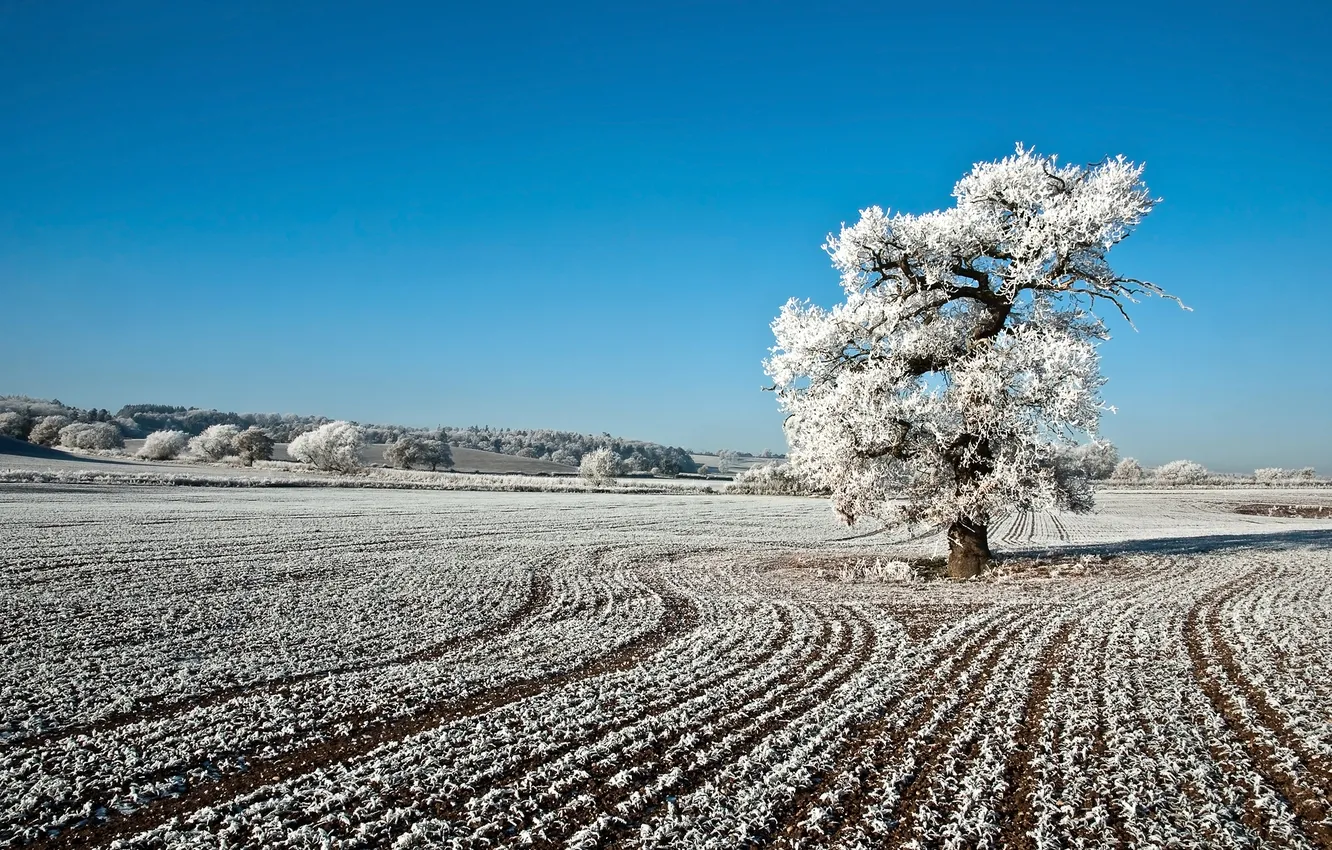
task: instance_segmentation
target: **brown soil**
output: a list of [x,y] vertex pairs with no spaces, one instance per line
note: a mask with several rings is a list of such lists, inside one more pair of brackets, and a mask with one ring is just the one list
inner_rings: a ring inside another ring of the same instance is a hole
[[[765,761],[745,762],[765,741],[846,694],[837,689],[861,676],[890,674],[895,685],[873,711],[852,718],[806,773],[775,797],[765,820],[735,846],[811,849],[847,841],[860,829],[880,831],[883,848],[918,840],[933,847],[926,822],[939,787],[949,796],[950,742],[973,714],[983,720],[982,729],[958,742],[965,763],[1000,741],[992,784],[983,791],[995,846],[1027,850],[1037,845],[1033,827],[1048,820],[1070,841],[1136,846],[1135,816],[1099,779],[1124,746],[1123,730],[1148,728],[1154,717],[1112,697],[1106,682],[1119,681],[1129,693],[1155,680],[1124,678],[1107,631],[1082,625],[1077,604],[1031,601],[1026,583],[1009,599],[998,581],[981,593],[877,593],[888,602],[797,603],[756,599],[743,610],[761,626],[709,642],[698,630],[692,645],[707,647],[708,673],[610,704],[615,710],[528,748],[489,769],[476,785],[422,802],[421,791],[386,774],[366,799],[335,812],[294,810],[283,814],[284,828],[323,827],[352,847],[357,827],[377,822],[384,804],[403,810],[382,847],[428,818],[462,824],[480,795],[495,790],[511,809],[487,827],[489,846],[565,847],[576,831],[608,816],[596,846],[625,846],[645,827],[662,826],[677,810],[688,816],[687,795],[705,788],[724,798],[764,778]],[[1210,761],[1205,778],[1167,776],[1201,803],[1209,782],[1235,788],[1259,771],[1215,823],[1197,824],[1199,841],[1228,837],[1257,846],[1288,846],[1295,841],[1332,850],[1332,758],[1299,735],[1280,705],[1254,681],[1255,650],[1242,644],[1245,597],[1282,576],[1256,569],[1237,579],[1212,574],[1210,594],[1166,599],[1169,659],[1184,651],[1183,682],[1202,692],[1187,703]],[[670,665],[668,643],[714,617],[714,601],[692,601],[671,588],[673,555],[644,560],[641,576],[663,600],[665,612],[655,628],[559,674],[515,680],[466,697],[441,699],[410,716],[329,718],[350,730],[315,742],[307,731],[275,743],[278,754],[183,787],[180,794],[34,844],[51,847],[99,847],[181,818],[327,767],[357,762],[381,745],[567,688],[581,699],[607,690],[594,678],[651,663],[655,678]],[[1058,558],[1001,561],[1004,574],[1045,586],[1047,576],[1081,575],[1089,588],[1102,576],[1135,569],[1132,556],[1098,570],[1096,559]],[[522,627],[551,603],[550,579],[538,569],[526,599],[512,614],[466,641]],[[292,679],[201,695],[193,700],[150,707],[123,722],[155,718],[248,693],[284,695]],[[832,569],[875,555],[787,554],[770,566],[773,571]],[[562,790],[528,794],[533,773],[556,766]],[[371,666],[448,657],[455,644],[430,647]],[[986,693],[987,684],[1009,680],[1020,692],[1014,700]],[[528,729],[512,709],[487,719],[505,728]],[[736,676],[775,659],[783,661],[741,687]],[[897,624],[911,637],[899,668],[884,667],[903,639]],[[1149,621],[1130,611],[1115,623],[1128,634]],[[620,732],[640,726],[648,735],[611,747]],[[1092,809],[1105,813],[1103,832],[1086,834]],[[921,643],[950,624],[959,626],[947,642]],[[1041,757],[1059,757],[1059,776],[1044,776]],[[1269,794],[1284,811],[1278,818],[1257,802]],[[900,801],[886,812],[876,808],[889,792]],[[629,786],[617,781],[625,767],[637,769]],[[1071,721],[1061,706],[1090,708]],[[972,661],[979,661],[974,680],[962,678]],[[44,740],[76,734],[67,728]],[[955,698],[953,710],[932,716]],[[1282,665],[1279,647],[1269,662]]]
[[[847,551],[843,552],[794,552],[783,554],[768,566],[769,571],[793,571],[796,575],[811,576],[822,570],[831,578],[837,576],[844,569],[867,569],[879,561],[904,560],[910,564],[916,579],[928,581],[947,579],[947,560],[943,558],[899,558],[879,552],[865,551]],[[1084,574],[1100,565],[1112,563],[1116,557],[1111,555],[1075,556],[1055,553],[1042,556],[1000,556],[991,561],[987,570],[980,575],[981,580],[996,574],[1023,577],[1037,577]]]
[[1240,505],[1234,508],[1234,512],[1245,515],[1284,518],[1324,519],[1332,519],[1332,505],[1273,504],[1253,503]]
[[770,564],[768,569],[774,571],[791,570],[812,573],[822,570],[835,574],[845,568],[867,568],[881,561],[904,560],[910,564],[916,577],[928,580],[946,578],[947,560],[942,558],[904,558],[873,551],[855,551],[833,552],[802,551],[785,553]]
[[[550,594],[549,578],[543,574],[533,573],[529,594],[521,605],[501,620],[449,641],[390,658],[336,666],[266,681],[236,685],[187,699],[170,702],[166,696],[141,698],[133,709],[112,715],[92,723],[58,728],[17,741],[16,748],[28,748],[42,745],[53,740],[111,731],[127,725],[154,721],[222,703],[236,698],[285,692],[298,683],[334,676],[350,674],[438,659],[448,654],[461,652],[511,631],[525,623],[533,614],[548,605]],[[173,768],[170,773],[181,772]]]
[[[685,690],[645,706],[642,710],[620,716],[615,722],[596,731],[598,737],[603,738],[620,732],[652,715],[697,698],[716,686],[716,678],[698,680]],[[563,757],[576,747],[591,746],[591,742],[585,739],[574,739],[559,747],[546,747],[540,755],[526,760],[487,783],[490,788],[502,787],[516,782],[542,766]],[[768,662],[790,639],[793,624],[784,609],[778,608],[780,627],[771,640],[758,652],[745,658],[748,666],[760,666]],[[620,799],[623,795],[608,784],[608,780],[624,764],[614,763],[613,769],[604,764],[588,765],[589,784],[595,783],[598,800]],[[428,814],[435,818],[454,820],[467,817],[462,805],[468,801],[459,798],[450,805],[438,801],[428,807]],[[385,790],[384,799],[406,805],[412,802],[410,793],[398,800],[392,790]],[[406,820],[397,825],[397,835],[409,831],[412,823]],[[519,836],[523,824],[513,823],[509,832]],[[640,762],[645,754],[636,753],[633,762]],[[542,839],[534,839],[534,845],[542,845]],[[294,825],[298,826],[304,821],[295,821]]]
[[[818,842],[832,843],[845,827],[860,821],[866,807],[872,802],[869,792],[877,786],[884,769],[900,755],[905,744],[913,739],[941,699],[951,690],[962,670],[962,664],[938,687],[928,684],[935,666],[926,664],[919,672],[918,678],[903,689],[900,696],[884,709],[880,717],[867,719],[844,743],[831,770],[818,776],[795,796],[788,807],[774,819],[772,838],[776,847],[793,847],[815,838],[803,826],[814,807],[823,804],[822,795],[833,780],[842,775],[853,776],[852,793],[840,800],[829,813],[817,838]],[[1003,624],[992,620],[980,630],[978,644],[970,651],[972,656],[994,649],[997,656],[1010,637],[997,638]],[[899,831],[915,785],[923,771],[918,770],[906,781],[897,815]],[[963,696],[963,704],[982,689],[993,671],[988,666]],[[909,713],[905,723],[892,724],[888,719],[901,709]]]
[[[1328,764],[1305,747],[1299,737],[1291,732],[1258,691],[1244,679],[1231,649],[1225,642],[1220,624],[1220,609],[1227,601],[1253,586],[1259,580],[1253,572],[1223,586],[1197,603],[1189,613],[1185,628],[1185,639],[1194,674],[1202,689],[1263,776],[1290,809],[1295,826],[1317,846],[1332,848],[1332,805],[1328,802],[1332,795]],[[1258,716],[1257,721],[1286,748],[1295,753],[1304,763],[1303,777],[1295,777],[1270,742],[1261,737],[1223,687],[1223,677],[1239,690]],[[1209,657],[1204,648],[1205,637],[1211,637],[1221,669],[1218,673],[1209,669]],[[1279,830],[1266,823],[1250,823],[1268,834],[1279,834]],[[1261,820],[1256,810],[1250,813],[1252,820]]]
[[1036,846],[1031,834],[1037,823],[1035,812],[1029,803],[1040,784],[1041,778],[1032,764],[1040,739],[1042,727],[1049,722],[1055,727],[1055,747],[1059,746],[1059,728],[1063,719],[1050,714],[1048,707],[1051,688],[1057,678],[1064,675],[1067,645],[1073,625],[1065,622],[1044,647],[1038,660],[1023,713],[1020,732],[1006,767],[1006,790],[995,810],[1002,829],[1001,846],[1018,850],[1035,850]]
[[[733,758],[750,750],[762,740],[815,708],[865,666],[875,651],[876,641],[872,625],[852,612],[843,629],[837,646],[833,647],[824,642],[820,648],[823,654],[817,665],[812,665],[802,674],[797,670],[788,676],[798,696],[782,711],[765,719],[762,724],[746,729],[735,721],[743,718],[733,717],[729,728],[719,728],[690,749],[700,751],[706,750],[708,745],[744,729],[728,747],[726,754]],[[728,765],[723,760],[711,764],[691,767],[684,770],[681,781],[669,789],[670,796],[683,796],[711,782]],[[659,799],[639,818],[630,818],[616,825],[614,831],[603,838],[617,838],[633,832],[653,814],[663,808],[663,801]],[[683,767],[677,758],[659,762],[658,775],[668,773],[673,767]],[[865,639],[858,651],[852,653],[855,628],[864,630]],[[811,686],[834,670],[838,671],[816,688]],[[768,696],[776,695],[776,689],[771,689]]]
[[183,817],[204,807],[249,794],[254,790],[367,754],[378,747],[460,719],[476,716],[564,685],[632,667],[697,625],[699,615],[692,601],[661,587],[656,588],[668,608],[659,627],[577,668],[537,679],[520,680],[455,701],[434,705],[417,714],[376,723],[376,718],[361,718],[364,724],[349,733],[264,760],[255,760],[247,771],[225,775],[213,782],[186,788],[180,796],[155,800],[127,815],[108,812],[109,820],[66,831],[36,845],[56,848],[104,845],[151,829],[174,818]]

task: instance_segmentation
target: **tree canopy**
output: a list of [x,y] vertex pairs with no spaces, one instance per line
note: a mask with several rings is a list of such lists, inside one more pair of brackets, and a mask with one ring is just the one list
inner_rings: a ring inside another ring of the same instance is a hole
[[1166,295],[1159,286],[1114,272],[1106,256],[1127,237],[1156,204],[1141,178],[1143,168],[1119,156],[1088,167],[1067,165],[1018,145],[1015,155],[977,165],[954,186],[952,208],[918,215],[866,208],[857,222],[828,237],[825,247],[841,277],[845,300],[829,310],[792,298],[772,324],[777,343],[765,365],[783,409],[793,471],[832,493],[833,507],[847,523],[870,516],[891,524],[926,524],[949,529],[951,573],[974,574],[989,555],[987,528],[992,519],[1012,509],[1090,509],[1092,492],[1084,477],[1058,461],[1061,450],[1096,432],[1102,409],[1098,344],[1109,336],[1094,308],[1105,305],[1127,316],[1126,305],[1145,295]]

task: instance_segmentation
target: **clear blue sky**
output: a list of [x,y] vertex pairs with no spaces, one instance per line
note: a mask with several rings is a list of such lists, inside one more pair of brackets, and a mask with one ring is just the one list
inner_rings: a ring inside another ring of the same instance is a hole
[[915,212],[947,206],[952,185],[975,161],[1007,155],[1017,140],[1076,162],[1118,153],[1147,162],[1147,181],[1164,202],[1117,254],[1121,270],[1162,283],[1195,310],[1149,301],[1103,350],[1108,401],[1121,409],[1103,428],[1122,450],[1151,464],[1185,456],[1221,470],[1310,463],[1332,472],[1332,365],[1326,250],[1332,227],[1332,3],[1157,3],[1129,4],[495,4],[4,3],[0,15],[0,388],[95,407],[147,402],[328,415],[380,422],[570,428],[707,448],[781,449],[780,419],[761,372],[772,317],[790,295],[834,302],[838,281],[820,247],[825,234],[872,203]]

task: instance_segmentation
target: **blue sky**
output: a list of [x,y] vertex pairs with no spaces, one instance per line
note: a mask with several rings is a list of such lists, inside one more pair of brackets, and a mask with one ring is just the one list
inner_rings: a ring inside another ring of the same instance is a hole
[[1332,67],[1328,3],[1005,4],[1001,14],[984,4],[538,4],[78,4],[12,2],[0,13],[0,305],[0,388],[95,407],[150,402],[328,415],[380,422],[570,428],[704,448],[781,449],[780,418],[759,365],[772,341],[768,323],[789,296],[836,301],[837,279],[820,247],[825,234],[872,203],[915,212],[947,206],[952,185],[975,161],[1005,156],[1019,140],[1073,162],[1119,153],[1147,163],[1147,183],[1165,201],[1117,253],[1120,270],[1161,283],[1195,310],[1148,301],[1102,350],[1107,378],[1105,435],[1148,464],[1186,456],[1223,471],[1309,463],[1332,472],[1332,380],[1324,256],[1332,218]]

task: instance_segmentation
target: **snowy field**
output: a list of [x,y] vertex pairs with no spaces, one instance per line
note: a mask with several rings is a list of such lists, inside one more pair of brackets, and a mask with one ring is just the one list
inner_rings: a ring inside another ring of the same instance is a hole
[[[621,489],[642,492],[665,492],[716,489],[727,483],[713,479],[683,478],[624,477],[613,484],[593,484],[571,474],[574,469],[541,461],[467,449],[456,449],[457,468],[450,471],[407,470],[365,467],[356,474],[326,473],[307,465],[284,460],[260,461],[250,467],[224,462],[210,463],[191,459],[152,461],[115,453],[84,453],[39,447],[0,437],[0,483],[129,484],[199,486],[386,488],[452,490],[510,490],[559,492]],[[382,446],[368,446],[362,454],[367,461],[382,462]],[[131,447],[140,441],[126,441]]]
[[[138,472],[187,473],[216,476],[231,475],[270,475],[283,472],[310,473],[311,469],[291,461],[285,443],[274,444],[274,462],[256,467],[190,461],[184,458],[171,461],[149,461],[136,457],[145,440],[125,440],[125,447],[119,456],[74,453],[57,448],[36,448],[20,442],[0,442],[0,470],[19,471],[87,471],[113,474]],[[454,447],[455,471],[461,473],[546,475],[577,475],[577,468],[534,459]],[[362,461],[368,465],[385,465],[384,444],[367,444],[361,452]],[[31,452],[27,456],[6,449]]]
[[825,500],[724,496],[123,487],[0,484],[0,644],[0,846],[161,848],[560,847],[1332,847],[1332,521],[1237,515],[1240,503],[1332,504],[1330,491],[1108,491],[1094,516],[1009,517],[992,535],[998,551],[1014,556],[997,577],[965,583],[849,579],[844,566],[943,552],[937,539],[901,544],[837,527]]

